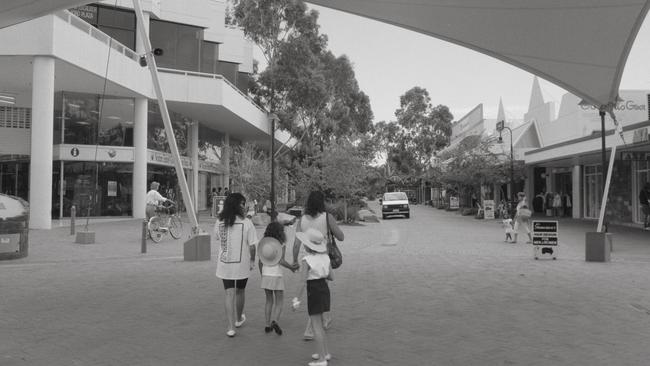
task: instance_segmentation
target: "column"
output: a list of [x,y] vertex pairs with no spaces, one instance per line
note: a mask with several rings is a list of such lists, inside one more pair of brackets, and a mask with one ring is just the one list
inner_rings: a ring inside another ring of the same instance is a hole
[[199,121],[193,121],[190,125],[189,137],[191,166],[192,166],[191,179],[191,193],[193,200],[195,211],[199,212],[199,170],[198,147],[199,125]]
[[55,63],[54,57],[37,56],[33,58],[32,103],[31,152],[29,190],[30,216],[30,229],[50,229],[51,225],[53,154],[53,126]]
[[230,189],[229,185],[230,177],[230,135],[225,133],[224,143],[224,147],[222,155],[222,164],[224,168],[223,183],[223,188],[227,187]]
[[575,165],[572,169],[572,192],[571,201],[572,207],[572,218],[581,218],[581,210],[582,204],[581,200],[582,194],[582,186],[581,165]]
[[133,186],[132,205],[134,218],[145,218],[145,198],[147,190],[147,144],[148,122],[148,98],[135,98],[134,129],[134,154],[133,177]]
[[[147,190],[147,145],[148,123],[148,97],[135,98],[134,121],[134,150],[133,183],[132,208],[133,218],[145,218],[145,198]],[[144,42],[138,31],[136,34],[136,53],[144,53]],[[149,12],[144,12],[145,23],[147,27],[148,34],[149,16]]]

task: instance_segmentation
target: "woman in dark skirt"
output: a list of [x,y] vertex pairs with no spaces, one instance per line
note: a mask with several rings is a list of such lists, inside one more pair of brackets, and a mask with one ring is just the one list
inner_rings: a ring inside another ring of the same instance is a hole
[[325,238],[321,232],[315,229],[310,228],[303,232],[296,233],[296,237],[301,241],[304,246],[307,253],[302,260],[301,267],[301,272],[304,282],[302,283],[298,292],[298,296],[293,299],[293,305],[294,311],[299,306],[301,297],[304,289],[307,288],[308,311],[312,324],[314,332],[314,337],[317,347],[317,352],[311,356],[314,361],[308,363],[309,366],[326,366],[331,357],[328,349],[326,336],[323,324],[323,313],[330,311],[330,293],[327,280],[333,280],[330,260],[327,251],[327,247]]

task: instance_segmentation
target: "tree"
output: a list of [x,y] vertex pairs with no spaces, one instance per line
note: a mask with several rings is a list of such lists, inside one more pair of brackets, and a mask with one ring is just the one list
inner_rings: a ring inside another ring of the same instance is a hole
[[344,218],[347,223],[348,219],[348,214],[347,212],[348,202],[362,190],[362,182],[366,176],[365,167],[366,163],[356,147],[348,142],[341,142],[321,154],[323,184],[327,190],[337,197],[343,198],[344,204]]
[[[270,182],[271,178],[270,171],[270,160],[267,153],[250,144],[245,144],[231,147],[230,162],[230,176],[235,186],[250,200],[256,199],[263,202],[270,194]],[[286,171],[280,171],[276,180],[279,185],[286,184]]]
[[413,178],[421,177],[431,164],[435,152],[448,145],[451,132],[451,123],[453,116],[445,105],[432,106],[430,96],[426,89],[417,86],[412,88],[400,97],[400,107],[395,113],[397,120],[392,122],[380,122],[376,127],[376,141],[386,153],[387,161],[400,173],[409,175]]

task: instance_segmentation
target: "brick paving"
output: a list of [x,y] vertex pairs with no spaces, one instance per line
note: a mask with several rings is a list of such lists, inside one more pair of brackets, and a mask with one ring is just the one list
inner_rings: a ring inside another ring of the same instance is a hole
[[[648,365],[650,357],[650,233],[635,228],[613,227],[615,249],[610,263],[589,263],[584,261],[584,231],[594,230],[595,223],[561,219],[559,260],[533,260],[532,245],[503,243],[503,231],[497,221],[486,221],[416,205],[411,219],[392,219],[355,226],[343,226],[347,238],[341,245],[346,260],[332,283],[334,324],[328,334],[334,365]],[[259,287],[259,275],[256,271],[249,282],[246,304],[247,322],[233,339],[227,339],[222,286],[214,276],[214,262],[183,262],[182,241],[165,238],[159,245],[149,242],[147,254],[140,254],[140,220],[91,223],[90,229],[96,231],[96,245],[75,245],[67,227],[31,231],[29,257],[0,263],[0,366],[33,365],[306,365],[315,345],[301,340],[307,310],[290,311],[289,302],[297,285],[296,276],[286,272],[286,305],[280,322],[285,332],[282,337],[264,333],[264,293]],[[213,220],[201,215],[201,227],[209,231]]]

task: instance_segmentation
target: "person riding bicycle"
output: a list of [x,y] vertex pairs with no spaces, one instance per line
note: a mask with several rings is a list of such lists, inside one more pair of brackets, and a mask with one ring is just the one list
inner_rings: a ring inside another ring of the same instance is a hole
[[162,203],[168,201],[168,199],[162,196],[158,191],[160,184],[154,181],[150,184],[150,189],[146,195],[146,218],[148,222],[152,216],[154,216],[156,212],[156,208]]

